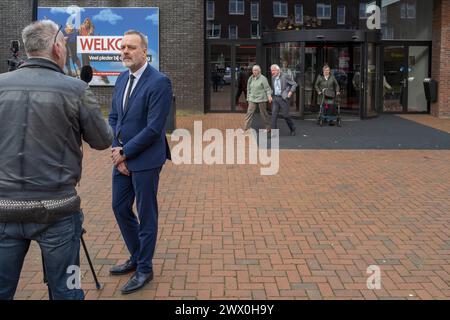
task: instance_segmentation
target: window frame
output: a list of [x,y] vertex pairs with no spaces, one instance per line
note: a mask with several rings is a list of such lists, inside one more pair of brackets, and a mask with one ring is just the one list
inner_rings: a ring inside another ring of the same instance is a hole
[[[208,21],[209,24],[210,22],[211,28],[209,35],[208,33],[207,35],[208,39],[220,39],[221,37],[221,24],[217,24],[213,22]],[[215,27],[218,27],[218,36],[214,36]]]
[[[317,19],[326,20],[331,20],[332,16],[332,9],[331,4],[323,3],[317,3],[316,8],[316,13]],[[328,9],[329,9],[329,16],[325,16],[325,10]],[[322,10],[322,15],[319,15],[319,10]]]
[[[240,38],[238,36],[238,25],[229,25],[228,32],[228,39],[236,39]],[[231,37],[231,28],[234,27],[235,27],[236,31],[236,37]]]
[[[260,9],[259,2],[253,1],[250,4],[250,9],[251,21],[258,21],[260,20],[259,15],[260,17]],[[256,7],[256,18],[253,14],[253,8]]]
[[[207,18],[207,21],[211,21],[215,19],[215,1],[211,0],[208,0],[207,3],[207,10],[206,14]],[[209,9],[209,4],[212,4],[212,17],[208,16],[209,12],[208,7]]]
[[[273,17],[276,18],[287,18],[288,16],[288,3],[285,1],[273,1],[273,7],[272,5],[273,11]],[[286,13],[284,16],[282,13],[282,7],[285,7],[286,9]],[[279,14],[276,14],[275,6],[278,6],[279,12]]]
[[[346,6],[344,5],[338,5],[337,8],[337,15],[336,22],[337,20],[337,25],[345,25],[346,23]],[[340,21],[339,18],[340,17],[339,13],[340,9],[343,9],[343,21]]]
[[[368,16],[367,11],[367,7],[368,3],[366,2],[361,2],[359,5],[359,19],[362,20],[367,19]],[[364,12],[364,15],[361,14]],[[364,10],[363,8],[364,5]]]
[[[258,22],[253,21],[252,23],[251,21],[250,35],[252,39],[259,39],[261,37],[260,30],[260,23]],[[254,35],[253,32],[253,25],[256,25],[257,27],[257,35]]]
[[[245,1],[243,0],[229,0],[229,15],[244,15],[245,13]],[[242,12],[239,11],[239,4],[242,3]]]
[[[297,24],[303,24],[304,22],[304,17],[303,4],[299,3],[296,3],[294,7],[294,22]],[[301,12],[300,19],[301,20],[297,20],[298,11],[297,13],[297,11],[299,7]]]

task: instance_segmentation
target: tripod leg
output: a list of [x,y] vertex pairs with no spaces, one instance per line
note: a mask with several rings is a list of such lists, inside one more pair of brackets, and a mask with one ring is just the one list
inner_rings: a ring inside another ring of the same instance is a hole
[[91,260],[83,237],[84,232],[85,234],[86,232],[87,231],[83,228],[81,236],[81,242],[87,258],[92,274],[96,285],[96,287],[99,291],[101,289],[101,285],[98,280],[96,274]]

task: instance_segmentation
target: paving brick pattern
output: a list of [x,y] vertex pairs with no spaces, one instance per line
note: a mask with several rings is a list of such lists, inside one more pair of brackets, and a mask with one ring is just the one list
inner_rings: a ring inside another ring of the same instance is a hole
[[[274,176],[260,176],[259,165],[175,165],[168,163],[162,171],[159,195],[160,210],[158,243],[154,260],[155,279],[141,291],[127,296],[120,295],[120,287],[128,280],[128,276],[111,277],[107,272],[111,266],[126,259],[128,255],[111,210],[111,169],[109,151],[97,152],[85,148],[83,179],[79,188],[85,215],[86,240],[100,280],[105,286],[100,292],[96,290],[85,258],[82,252],[82,276],[86,299],[450,299],[450,151],[351,151],[281,150],[280,155],[280,172]],[[37,246],[33,244],[26,259],[16,299],[47,299],[46,288],[42,283],[41,262]],[[216,114],[178,119],[178,127],[192,128],[193,119],[202,119],[205,127],[236,128],[242,125],[242,114],[228,115]],[[368,265],[378,265],[381,270],[381,290],[369,290],[366,285]],[[440,119],[441,126],[448,126],[447,120]]]

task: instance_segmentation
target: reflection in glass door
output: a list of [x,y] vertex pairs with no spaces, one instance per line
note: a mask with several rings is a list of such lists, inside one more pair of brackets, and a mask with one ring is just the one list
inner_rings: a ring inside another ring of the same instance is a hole
[[429,75],[429,61],[430,55],[428,46],[409,46],[408,63],[409,63],[408,74],[408,112],[428,112],[428,104],[424,93],[423,82]]
[[383,112],[401,112],[406,111],[406,92],[407,88],[406,81],[406,63],[405,46],[386,46],[384,49],[384,67],[383,90]]
[[365,104],[363,113],[363,117],[373,117],[378,114],[377,107],[379,99],[379,68],[378,63],[379,49],[375,43],[367,43],[366,50],[366,55],[365,59],[366,67],[365,74],[366,72]]
[[360,109],[360,91],[362,78],[360,70],[361,58],[361,45],[321,45],[307,44],[305,47],[304,97],[305,105],[305,114],[317,112],[319,108],[317,100],[317,95],[314,89],[314,85],[318,75],[322,74],[322,67],[326,62],[330,67],[332,72],[339,84],[341,92],[341,110],[350,113],[358,114]]
[[425,97],[423,86],[423,80],[429,76],[430,70],[430,50],[429,46],[412,46],[394,45],[384,47],[384,68],[383,91],[383,108],[384,112],[428,112],[428,104]]
[[319,65],[318,60],[320,60],[318,56],[317,57],[318,50],[316,46],[309,46],[309,45],[305,47],[305,63],[304,80],[304,102],[305,106],[304,109],[304,113],[306,114],[317,111],[316,94],[314,89],[314,85],[317,78],[317,73],[319,69]]
[[210,86],[209,90],[210,94],[210,111],[228,111],[230,110],[232,90],[231,84],[232,76],[232,71],[231,46],[227,45],[210,45],[210,52],[209,68],[210,78]]
[[235,79],[233,87],[235,88],[233,94],[236,111],[246,111],[248,106],[246,98],[247,92],[247,83],[248,79],[252,72],[252,68],[256,63],[256,45],[237,45],[236,48]]

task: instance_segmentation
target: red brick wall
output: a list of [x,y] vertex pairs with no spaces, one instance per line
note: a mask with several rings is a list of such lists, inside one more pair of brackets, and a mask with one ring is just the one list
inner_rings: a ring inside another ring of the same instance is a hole
[[450,117],[450,0],[434,0],[433,26],[432,65],[432,77],[438,81],[438,102],[431,105],[431,114],[437,117]]

